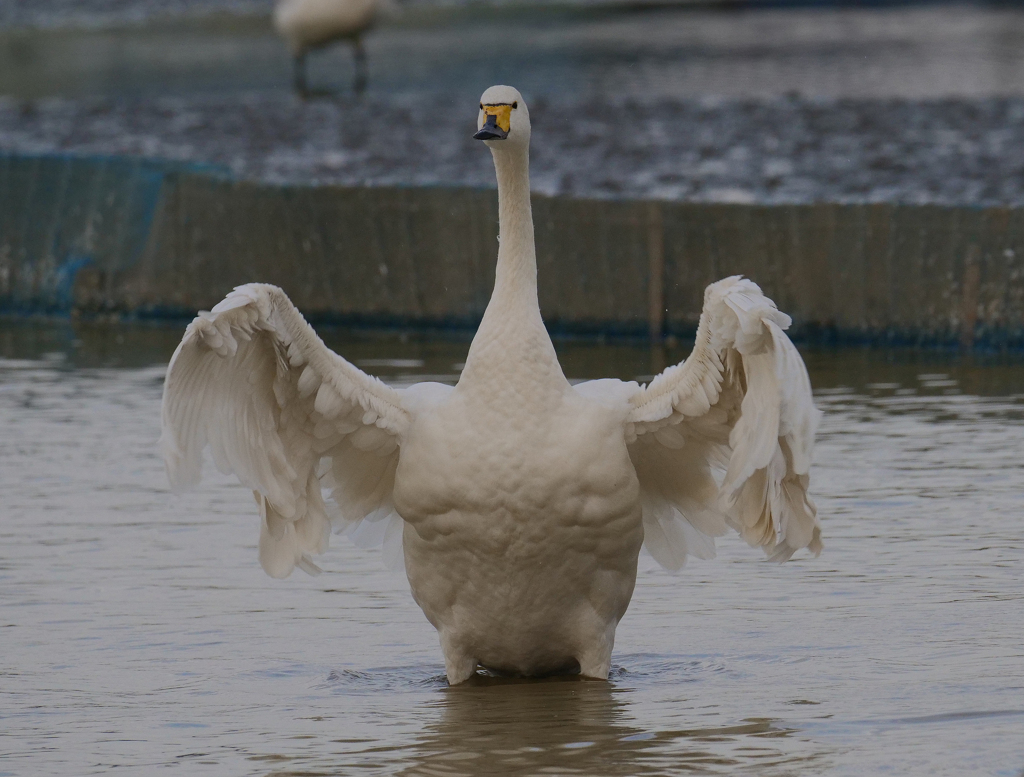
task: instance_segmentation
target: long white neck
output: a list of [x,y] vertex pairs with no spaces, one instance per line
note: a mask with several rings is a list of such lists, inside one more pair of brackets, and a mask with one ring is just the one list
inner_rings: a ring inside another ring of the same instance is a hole
[[536,255],[530,193],[528,148],[496,149],[492,151],[497,176],[499,207],[499,245],[494,288],[488,310],[497,304],[523,306],[539,313]]
[[566,383],[539,310],[536,255],[530,194],[528,149],[520,146],[492,149],[498,184],[499,214],[499,245],[494,288],[480,326],[471,346],[463,376],[481,381],[485,372],[495,377],[506,372],[522,375],[529,371],[536,378],[556,378],[561,385]]

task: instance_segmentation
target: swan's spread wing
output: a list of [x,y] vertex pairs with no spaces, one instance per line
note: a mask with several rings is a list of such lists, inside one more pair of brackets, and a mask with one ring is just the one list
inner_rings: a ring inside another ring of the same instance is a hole
[[199,481],[203,449],[208,445],[220,471],[234,474],[254,492],[261,516],[260,561],[270,576],[285,577],[297,565],[312,573],[317,571],[307,554],[326,551],[330,527],[319,475],[328,473],[343,524],[390,517],[393,481],[398,458],[398,441],[409,420],[399,392],[361,371],[327,348],[279,288],[258,283],[238,287],[211,311],[202,313],[190,324],[168,367],[163,397],[161,446],[171,483],[178,489]]
[[[710,558],[714,553],[713,538],[733,526],[750,545],[760,546],[775,560],[785,560],[803,546],[818,554],[822,547],[815,506],[806,493],[814,436],[820,413],[814,408],[806,366],[784,331],[791,322],[753,282],[734,276],[708,286],[693,353],[682,363],[669,368],[630,398],[632,408],[627,418],[627,439],[642,488],[646,545],[658,561],[670,569],[680,568],[687,554]],[[725,471],[720,486],[714,470]]]

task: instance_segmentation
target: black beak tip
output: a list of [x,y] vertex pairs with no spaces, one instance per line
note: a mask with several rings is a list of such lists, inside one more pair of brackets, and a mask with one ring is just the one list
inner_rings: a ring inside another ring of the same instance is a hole
[[485,126],[473,135],[473,139],[482,140],[493,140],[506,139],[508,133],[499,128],[491,126]]

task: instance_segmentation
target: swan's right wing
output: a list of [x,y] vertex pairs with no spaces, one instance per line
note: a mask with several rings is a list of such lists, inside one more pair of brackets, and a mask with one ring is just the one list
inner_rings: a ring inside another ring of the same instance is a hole
[[161,445],[171,484],[178,489],[199,481],[203,449],[208,446],[220,471],[234,474],[253,491],[261,514],[260,561],[268,575],[286,577],[296,565],[311,573],[317,571],[308,554],[326,551],[330,523],[321,491],[321,473],[332,472],[333,497],[341,511],[340,520],[347,525],[389,516],[400,438],[410,420],[399,392],[363,372],[326,347],[279,287],[252,283],[237,288],[208,313],[202,313],[190,324],[168,367],[163,400]]

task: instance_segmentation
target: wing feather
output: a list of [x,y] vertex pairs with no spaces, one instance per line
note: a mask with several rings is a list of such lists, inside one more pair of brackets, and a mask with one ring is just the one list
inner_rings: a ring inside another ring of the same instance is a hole
[[261,516],[260,561],[269,575],[284,578],[297,566],[312,573],[318,569],[308,556],[326,550],[331,522],[321,493],[320,460],[329,455],[334,473],[362,486],[355,489],[334,489],[346,525],[359,521],[389,503],[400,438],[410,420],[399,393],[327,349],[280,288],[261,284],[239,286],[211,311],[202,313],[190,324],[169,365],[164,389],[161,446],[172,486],[182,489],[199,481],[203,450],[208,447],[219,470],[234,475],[254,492]]
[[[772,560],[785,560],[805,546],[816,555],[822,550],[816,508],[807,493],[814,438],[820,414],[813,404],[806,366],[784,331],[791,322],[753,282],[734,276],[708,286],[693,353],[682,363],[668,368],[629,398],[632,406],[627,422],[630,450],[644,496],[645,543],[657,560],[669,569],[678,569],[686,555],[713,554],[713,539],[727,523],[751,545],[762,547]],[[713,470],[722,470],[720,486],[712,477]],[[672,521],[682,523],[678,531],[673,530]]]

